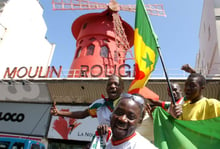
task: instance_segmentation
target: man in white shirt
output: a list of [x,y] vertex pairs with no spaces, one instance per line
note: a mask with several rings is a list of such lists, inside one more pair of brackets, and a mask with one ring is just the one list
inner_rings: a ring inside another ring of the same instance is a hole
[[[106,145],[106,149],[144,149],[146,148],[151,149],[155,149],[156,147],[149,141],[138,133],[136,131],[137,128],[142,122],[146,112],[145,109],[145,105],[144,100],[142,97],[128,94],[124,97],[121,97],[114,110],[111,116],[110,122],[111,128],[111,134],[110,138],[105,138],[107,141]],[[107,126],[107,125],[103,126],[99,126],[97,130],[98,130],[98,133],[102,135],[108,133],[107,137],[109,136],[109,131],[110,131]]]

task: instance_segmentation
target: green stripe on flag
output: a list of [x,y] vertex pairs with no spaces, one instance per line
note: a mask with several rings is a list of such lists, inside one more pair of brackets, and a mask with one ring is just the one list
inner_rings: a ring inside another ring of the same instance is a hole
[[[157,62],[158,54],[157,48],[159,47],[157,35],[155,34],[152,26],[148,15],[146,11],[145,7],[143,3],[143,0],[137,0],[136,9],[137,13],[136,11],[135,25],[135,29],[138,29],[138,33],[141,37],[142,35],[142,39],[146,45],[150,48],[155,52],[156,58],[155,62],[156,62]],[[154,64],[155,65],[156,63],[154,63]]]

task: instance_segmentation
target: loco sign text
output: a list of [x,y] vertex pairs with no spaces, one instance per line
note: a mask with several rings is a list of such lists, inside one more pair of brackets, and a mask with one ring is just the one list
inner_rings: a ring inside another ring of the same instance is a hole
[[23,113],[18,113],[20,114],[14,113],[12,113],[8,112],[4,114],[3,112],[0,112],[0,121],[7,121],[18,122],[22,122],[24,120],[25,116]]

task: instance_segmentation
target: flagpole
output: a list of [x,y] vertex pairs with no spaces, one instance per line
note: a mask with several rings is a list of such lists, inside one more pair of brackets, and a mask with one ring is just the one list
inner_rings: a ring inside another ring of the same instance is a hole
[[162,65],[165,75],[168,85],[169,90],[171,95],[172,102],[175,106],[175,100],[172,89],[170,81],[168,77],[167,73],[163,60],[162,55],[160,51],[160,47],[157,47],[157,48],[159,55]]

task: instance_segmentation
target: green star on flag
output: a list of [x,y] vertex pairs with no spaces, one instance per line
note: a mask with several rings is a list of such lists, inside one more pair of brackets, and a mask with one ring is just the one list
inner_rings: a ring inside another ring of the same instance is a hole
[[143,58],[142,56],[142,61],[143,59],[146,63],[146,68],[150,68],[153,63],[150,59],[149,55],[148,54],[147,52],[146,54],[146,58]]

